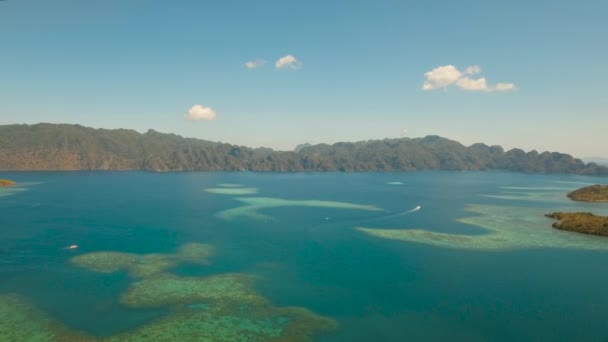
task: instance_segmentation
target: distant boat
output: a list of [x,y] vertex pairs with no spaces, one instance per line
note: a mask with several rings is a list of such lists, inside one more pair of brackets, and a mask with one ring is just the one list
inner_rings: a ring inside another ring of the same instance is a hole
[[419,205],[414,208],[404,213],[404,214],[408,214],[413,212],[421,210],[422,206],[421,208],[421,205]]

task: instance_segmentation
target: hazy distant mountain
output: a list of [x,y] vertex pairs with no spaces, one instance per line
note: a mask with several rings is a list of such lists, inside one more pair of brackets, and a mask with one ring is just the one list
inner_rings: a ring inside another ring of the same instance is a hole
[[303,149],[307,147],[309,147],[313,145],[309,143],[302,143],[304,144],[300,144],[296,146],[294,150],[295,152],[299,152]]
[[584,161],[588,163],[594,162],[595,163],[599,165],[606,166],[608,166],[608,158],[598,157],[586,157],[588,158],[583,158]]
[[501,147],[478,144],[466,147],[455,141],[436,136],[412,139],[408,138],[365,141],[350,143],[322,144],[311,146],[301,146],[298,151],[286,152],[263,148],[254,149],[246,147],[183,137],[173,134],[165,134],[150,130],[143,134],[130,130],[121,129],[113,130],[87,128],[79,125],[53,124],[38,124],[34,125],[10,125],[0,126],[0,170],[138,170],[161,171],[215,171],[219,170],[284,171],[396,171],[423,170],[504,170],[525,172],[568,173],[595,175],[608,175],[608,168],[591,163],[587,164],[566,154],[534,151],[526,152],[517,148],[506,152]]

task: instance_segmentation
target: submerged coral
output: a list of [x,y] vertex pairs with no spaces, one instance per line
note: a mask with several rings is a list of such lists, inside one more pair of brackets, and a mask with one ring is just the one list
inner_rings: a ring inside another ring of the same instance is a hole
[[566,197],[564,196],[571,188],[564,187],[502,187],[499,194],[488,194],[484,197],[506,200],[541,202],[557,202],[561,201]]
[[214,194],[231,195],[235,196],[244,195],[253,195],[258,193],[258,189],[251,187],[245,187],[241,184],[226,183],[217,184],[217,188],[211,188],[205,189],[206,192]]
[[454,234],[437,232],[423,229],[381,229],[360,227],[356,229],[366,234],[381,238],[426,244],[440,247],[479,250],[503,250],[523,248],[568,248],[575,249],[608,250],[608,239],[599,237],[587,236],[553,229],[550,224],[550,220],[544,217],[542,208],[529,208],[482,205],[470,205],[467,210],[480,215],[459,219],[458,221],[483,228],[487,231],[477,235]]
[[9,185],[5,186],[0,186],[0,197],[3,197],[15,195],[15,194],[20,192],[27,191],[30,186],[41,184],[42,183],[36,182],[19,182],[18,184],[11,181],[9,181]]
[[205,189],[205,191],[211,193],[215,194],[230,195],[250,195],[257,194],[258,190],[257,188],[229,187],[227,188],[213,188]]
[[174,341],[307,341],[316,333],[336,329],[338,325],[336,321],[316,314],[304,308],[294,307],[275,307],[268,300],[257,293],[254,288],[254,277],[246,274],[227,273],[203,277],[183,277],[167,274],[143,279],[134,283],[121,298],[121,303],[132,308],[174,308],[174,313],[127,333],[112,337],[109,341],[114,342],[160,340]]
[[179,304],[197,303],[201,302],[214,304],[216,306],[223,306],[230,303],[247,304],[262,304],[266,301],[252,290],[253,277],[240,274],[223,274],[204,277],[180,277],[168,274],[164,274],[136,281],[121,298],[121,302],[127,306],[137,308],[152,308],[169,306]]
[[100,339],[96,339],[70,331],[18,297],[0,296],[0,341],[89,342],[190,341],[228,342],[237,341],[308,341],[316,334],[335,329],[339,326],[335,320],[321,316],[304,308],[294,307],[276,307],[254,289],[255,276],[236,273],[226,273],[200,277],[185,277],[164,273],[168,269],[181,262],[205,264],[214,253],[212,245],[189,243],[181,246],[174,254],[140,254],[113,252],[96,252],[75,257],[71,261],[75,264],[95,271],[107,273],[119,271],[126,271],[137,279],[120,298],[120,302],[128,308],[141,309],[166,309],[168,313],[157,319],[128,331]]
[[96,271],[107,273],[126,270],[132,277],[139,278],[120,296],[120,302],[126,307],[138,309],[154,309],[163,308],[169,310],[168,314],[143,326],[100,340],[104,342],[174,341],[308,341],[314,334],[337,328],[337,321],[320,316],[304,308],[288,307],[275,307],[267,299],[256,292],[254,288],[254,276],[235,273],[218,274],[202,277],[184,277],[166,273],[170,268],[182,263],[207,264],[214,253],[214,246],[198,243],[190,243],[180,246],[174,254],[141,254],[114,252],[98,252],[86,254],[72,258],[73,264]]
[[228,183],[221,183],[216,185],[219,187],[232,188],[239,187],[243,187],[243,185],[242,184]]
[[94,339],[78,333],[72,332],[37,309],[25,299],[17,295],[0,295],[0,341],[25,341],[48,342],[83,342],[94,341]]
[[310,341],[315,334],[336,329],[338,323],[331,319],[323,317],[303,308],[275,307],[269,305],[259,306],[242,305],[231,310],[218,310],[211,306],[190,306],[158,320],[145,325],[132,331],[108,338],[107,342],[181,341],[197,341],[220,342],[245,341]]
[[15,194],[17,192],[23,191],[27,190],[25,188],[13,187],[0,187],[0,197],[10,196]]
[[76,265],[97,272],[106,273],[110,273],[120,271],[127,271],[131,276],[139,278],[146,277],[161,273],[182,263],[209,264],[209,259],[214,253],[214,247],[207,244],[191,243],[180,246],[176,253],[172,254],[163,254],[159,253],[147,254],[139,254],[107,251],[101,252],[95,252],[72,257],[71,262]]
[[292,307],[275,307],[264,302],[259,305],[255,303],[234,303],[230,306],[195,304],[184,306],[176,309],[164,317],[129,331],[102,339],[98,339],[70,330],[43,312],[38,310],[24,298],[16,295],[1,295],[0,300],[0,341],[70,342],[95,342],[194,341],[217,342],[248,341],[309,341],[315,334],[336,329],[338,325],[336,321],[316,314],[304,308]]
[[235,198],[246,205],[219,212],[216,216],[222,219],[228,220],[243,217],[252,219],[265,220],[271,219],[270,216],[259,213],[260,210],[274,208],[291,206],[302,207],[309,207],[332,208],[357,210],[376,211],[380,211],[383,209],[370,205],[365,205],[341,202],[313,200],[290,200],[277,198],[257,197]]
[[178,261],[183,262],[206,265],[210,263],[209,259],[215,254],[215,249],[212,245],[193,242],[184,244],[179,247],[175,256]]
[[[13,195],[17,193],[22,192],[27,190],[25,186],[29,184],[26,184],[20,183],[19,186],[0,186],[0,197],[4,197]],[[32,184],[34,183],[29,183]]]
[[72,263],[81,267],[89,269],[96,272],[106,273],[110,273],[126,269],[137,263],[138,256],[136,254],[117,252],[95,252],[76,256],[71,259]]

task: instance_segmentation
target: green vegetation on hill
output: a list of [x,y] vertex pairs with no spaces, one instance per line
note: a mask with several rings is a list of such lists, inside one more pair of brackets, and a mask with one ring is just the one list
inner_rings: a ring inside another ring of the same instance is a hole
[[601,202],[608,202],[608,185],[594,185],[586,187],[574,191],[568,194],[568,197],[574,200],[578,201]]
[[565,230],[587,234],[608,236],[608,217],[596,216],[591,213],[573,213],[555,212],[557,213],[546,214],[545,216],[559,220],[552,224],[553,227],[558,229]]
[[569,173],[592,175],[608,175],[608,168],[592,163],[587,164],[566,154],[534,151],[527,153],[516,148],[506,152],[500,147],[477,144],[467,147],[457,142],[436,136],[412,139],[408,138],[376,140],[351,143],[322,144],[311,146],[302,145],[297,151],[276,151],[266,148],[252,148],[183,137],[172,134],[165,134],[150,130],[144,134],[124,129],[113,130],[88,128],[78,125],[52,124],[10,125],[0,126],[0,170],[139,170],[162,171],[235,171],[240,170],[263,171],[395,171],[424,170],[503,170],[524,172]]

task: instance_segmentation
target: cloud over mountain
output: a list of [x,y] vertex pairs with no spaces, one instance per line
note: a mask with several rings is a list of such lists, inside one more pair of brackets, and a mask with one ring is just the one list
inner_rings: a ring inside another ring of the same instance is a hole
[[196,121],[205,120],[209,121],[210,120],[214,120],[216,117],[216,112],[212,108],[208,107],[199,104],[195,104],[190,108],[185,116],[186,120]]

